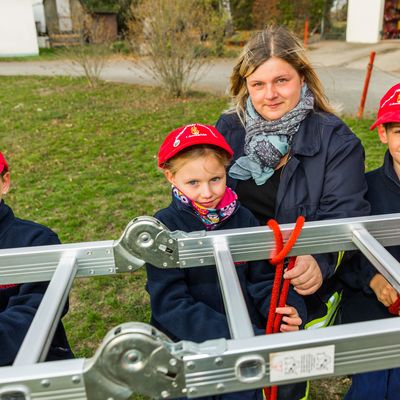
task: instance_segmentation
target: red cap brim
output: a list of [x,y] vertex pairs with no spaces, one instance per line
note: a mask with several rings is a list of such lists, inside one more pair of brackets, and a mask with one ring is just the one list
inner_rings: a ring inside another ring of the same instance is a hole
[[396,122],[400,122],[400,111],[395,111],[391,112],[387,112],[376,120],[371,126],[370,129],[371,131],[375,129],[377,126],[382,124]]

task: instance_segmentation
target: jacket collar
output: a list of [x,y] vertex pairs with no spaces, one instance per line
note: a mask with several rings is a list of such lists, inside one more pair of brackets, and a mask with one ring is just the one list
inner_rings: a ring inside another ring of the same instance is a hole
[[7,206],[4,202],[4,200],[1,200],[0,203],[0,225],[2,225],[5,223],[7,223],[7,221],[12,219],[14,215],[10,207]]
[[292,155],[312,156],[318,153],[320,149],[321,143],[321,138],[320,131],[322,126],[319,122],[320,117],[315,111],[311,111],[308,116],[304,119],[300,125],[298,132],[294,135],[291,150]]
[[0,239],[5,235],[9,227],[12,223],[14,219],[14,215],[12,209],[5,204],[3,200],[1,200],[0,205]]
[[393,160],[391,155],[390,154],[389,150],[387,150],[384,157],[384,162],[383,166],[384,170],[384,174],[398,187],[400,186],[400,182],[399,178],[396,173],[393,166]]

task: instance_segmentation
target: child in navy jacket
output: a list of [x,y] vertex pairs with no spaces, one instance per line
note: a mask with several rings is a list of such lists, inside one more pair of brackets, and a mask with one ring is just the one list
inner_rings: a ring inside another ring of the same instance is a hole
[[[33,283],[13,284],[0,285],[0,366],[11,365],[15,358],[47,288],[48,282],[37,282]],[[0,249],[57,244],[61,243],[56,234],[46,227],[33,222],[20,219],[15,217],[12,210],[3,202],[2,197],[8,192],[10,185],[10,175],[7,162],[0,151]],[[68,342],[61,321],[57,328],[47,356],[47,361],[70,358],[74,358]]]
[[[226,141],[214,127],[200,124],[193,124],[181,127],[171,132],[161,146],[158,156],[158,166],[163,169],[166,178],[172,185],[172,202],[168,207],[156,213],[156,217],[172,231],[180,230],[185,232],[252,227],[259,224],[251,212],[239,205],[236,194],[226,186],[226,168],[233,153]],[[197,342],[220,338],[230,338],[230,334],[215,266],[208,266],[200,268],[172,269],[164,270],[147,264],[147,289],[150,295],[152,315],[151,321],[153,325],[162,331],[175,341],[186,340]],[[236,269],[255,333],[264,335],[274,274],[274,269],[266,261],[236,262]],[[277,312],[284,315],[280,330],[283,332],[297,330],[306,316],[304,300],[291,289],[287,301],[291,306],[278,308]],[[262,399],[261,389],[209,397],[207,399],[230,399],[253,400]],[[282,387],[281,394],[288,388]],[[279,396],[279,399],[291,398]]]
[[[381,142],[387,145],[388,149],[385,155],[383,165],[379,168],[366,174],[368,187],[367,198],[371,205],[371,211],[373,215],[381,214],[400,213],[400,83],[390,89],[381,100],[377,119],[370,129],[378,128],[378,134]],[[392,310],[395,314],[390,313],[388,307],[393,306],[399,295],[389,282],[372,266],[364,256],[360,255],[351,263],[355,262],[356,273],[352,274],[350,269],[344,277],[345,282],[351,286],[344,293],[344,298],[342,314],[342,323],[356,322],[393,317],[400,315],[399,309]],[[400,368],[384,370],[353,375],[351,387],[346,395],[344,400],[396,400],[400,398]],[[400,262],[400,245],[386,248]]]

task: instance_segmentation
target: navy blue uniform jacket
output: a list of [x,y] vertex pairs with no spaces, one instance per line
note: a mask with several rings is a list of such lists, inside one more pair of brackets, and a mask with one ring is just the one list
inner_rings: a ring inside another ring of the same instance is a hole
[[[49,282],[34,282],[0,287],[0,365],[3,366],[12,364],[39,306]],[[46,227],[29,221],[17,219],[10,208],[1,200],[0,207],[0,249],[57,244],[61,243],[56,234]],[[63,327],[60,322],[57,328],[47,357],[47,361],[69,358],[73,358]]]
[[[345,268],[341,273],[342,278],[348,286],[344,292],[344,299],[342,307],[342,322],[357,322],[388,317],[394,317],[382,303],[377,299],[375,294],[369,286],[369,282],[378,271],[374,268],[364,256],[358,254],[352,261],[354,269]],[[396,213],[400,213],[400,181],[393,167],[393,160],[388,150],[385,155],[383,166],[366,174],[367,184],[368,184],[367,199],[371,205],[371,214],[375,215]],[[386,249],[400,262],[400,246],[391,246]]]
[[[367,188],[364,173],[364,150],[360,141],[342,121],[332,114],[312,111],[301,123],[298,131],[293,138],[293,142],[289,151],[289,158],[282,171],[275,206],[275,219],[280,223],[294,223],[299,215],[303,215],[306,221],[312,221],[352,217],[368,215],[370,210],[369,204],[364,198]],[[215,127],[222,133],[234,151],[233,161],[244,155],[245,130],[236,113],[222,114]],[[334,274],[337,263],[337,253],[313,255],[318,263],[324,278],[329,278]],[[326,302],[332,293],[332,286],[336,287],[336,282],[328,279],[315,295],[307,296],[308,308],[310,312],[313,307],[313,300]],[[238,181],[229,177],[228,184],[234,190]]]
[[[206,340],[221,338],[230,338],[229,330],[215,265],[209,266],[180,269],[161,269],[147,264],[147,289],[150,295],[152,315],[151,324],[164,332],[173,340],[188,340],[200,343]],[[265,330],[265,323],[268,313],[270,296],[274,275],[274,267],[265,261],[236,263],[236,269],[256,335],[263,334]],[[189,232],[204,230],[204,226],[199,217],[176,199],[169,207],[156,213],[155,217],[163,223],[172,231],[178,230]],[[258,225],[257,220],[247,209],[239,205],[236,211],[226,220],[221,223],[218,229],[244,228]],[[307,318],[304,300],[291,289],[286,303],[295,307],[303,321]]]

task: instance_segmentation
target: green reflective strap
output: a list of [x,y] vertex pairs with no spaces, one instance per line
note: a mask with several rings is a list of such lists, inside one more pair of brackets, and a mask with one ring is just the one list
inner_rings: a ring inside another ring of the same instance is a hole
[[306,391],[304,397],[303,397],[300,399],[298,400],[307,400],[309,395],[310,385],[310,381],[307,381]]
[[344,256],[345,252],[343,251],[339,251],[338,254],[337,262],[335,268],[335,273],[337,269],[340,265]]
[[335,292],[328,300],[325,304],[327,308],[327,313],[323,316],[319,318],[315,319],[311,321],[306,324],[304,329],[317,329],[332,325],[335,319],[341,299],[343,293]]

